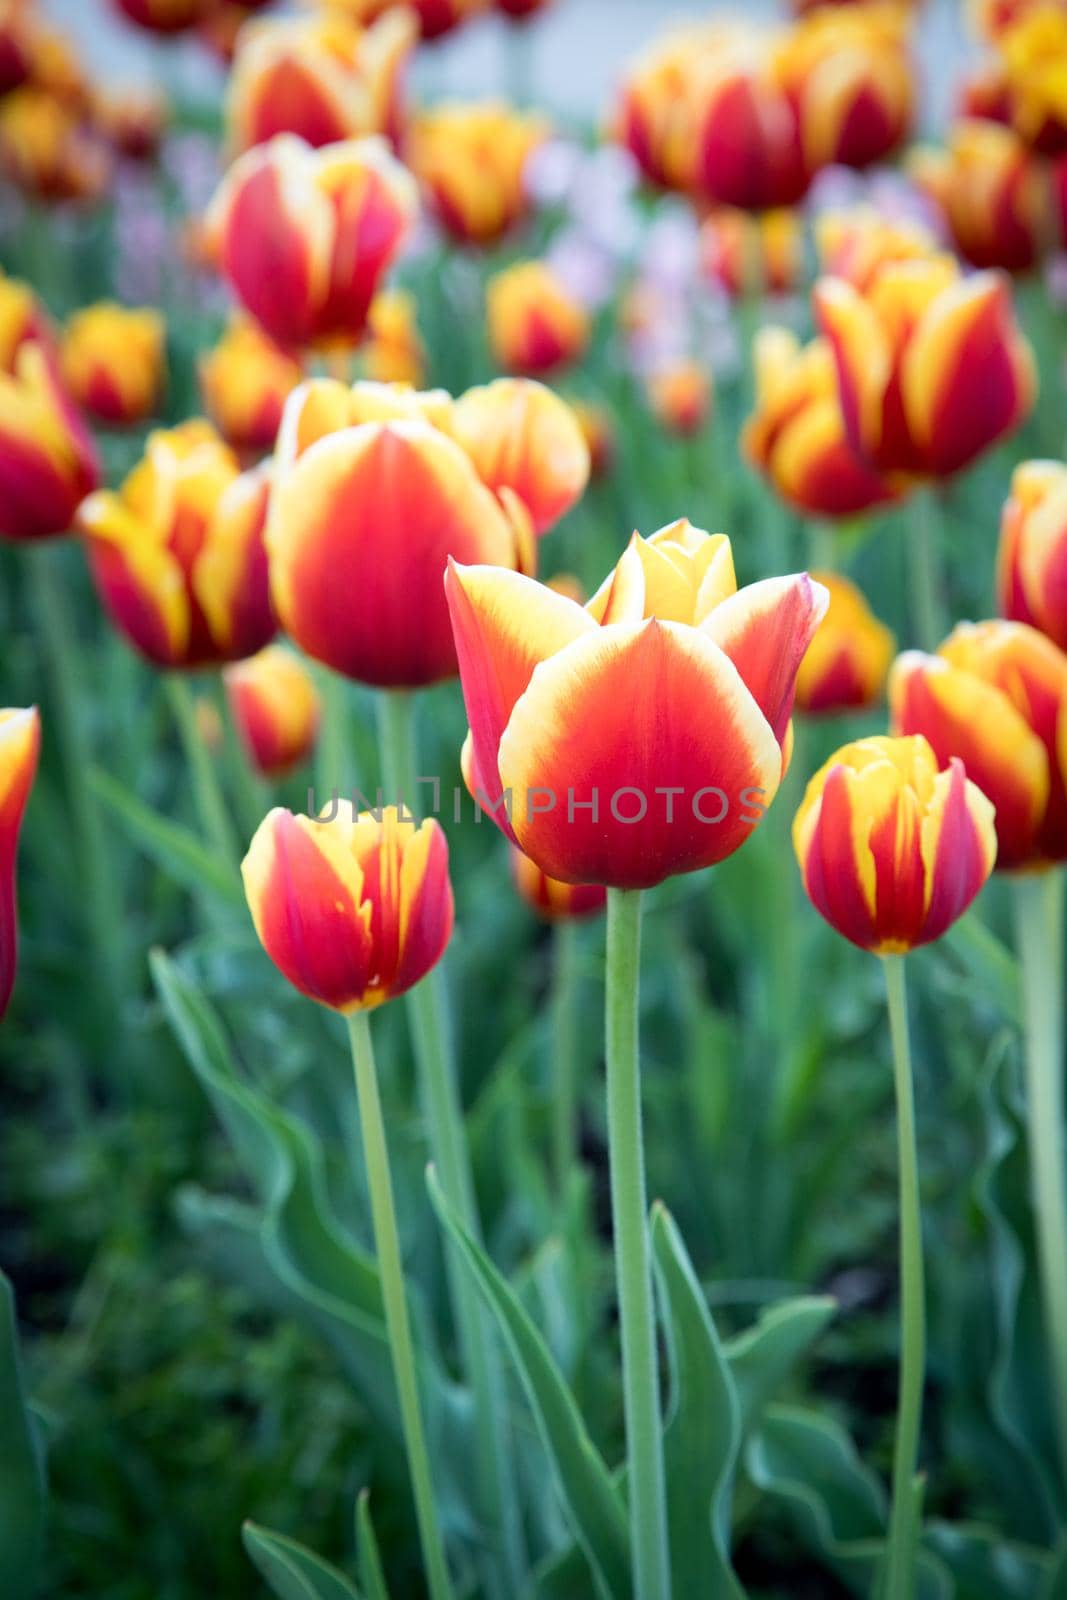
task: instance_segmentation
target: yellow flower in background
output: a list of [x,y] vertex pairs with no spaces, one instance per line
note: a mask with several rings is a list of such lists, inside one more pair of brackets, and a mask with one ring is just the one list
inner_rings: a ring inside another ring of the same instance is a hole
[[223,679],[228,705],[244,750],[253,766],[265,777],[283,776],[308,757],[315,745],[321,716],[320,698],[309,670],[295,653],[279,645],[272,644],[245,660],[223,668]]
[[68,322],[62,340],[62,375],[74,399],[95,418],[115,426],[127,426],[144,420],[158,406],[166,378],[166,326],[162,314],[152,309],[129,309],[108,301],[78,311]]
[[93,200],[104,192],[112,171],[105,148],[86,134],[76,110],[52,93],[29,84],[0,99],[0,166],[20,189],[48,200]]
[[541,116],[520,112],[501,101],[477,103],[446,103],[420,113],[411,120],[405,156],[444,229],[460,242],[482,245],[493,243],[525,217],[529,205],[525,174],[531,155],[549,139],[550,125]]
[[881,699],[897,643],[891,631],[873,614],[860,588],[836,572],[813,571],[810,575],[827,589],[830,603],[798,670],[795,702],[797,710],[815,715],[870,708]]
[[487,315],[489,339],[494,358],[505,371],[541,377],[574,363],[585,353],[591,334],[591,316],[548,263],[540,261],[519,262],[494,275],[487,284]]
[[198,363],[200,392],[206,411],[224,438],[237,451],[250,454],[266,454],[273,449],[287,397],[304,378],[301,362],[278,346],[250,319],[236,318],[216,346],[200,356]]

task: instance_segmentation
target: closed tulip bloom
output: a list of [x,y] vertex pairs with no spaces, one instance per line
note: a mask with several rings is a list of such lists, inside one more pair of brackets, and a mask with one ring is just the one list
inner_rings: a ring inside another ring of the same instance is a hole
[[264,532],[270,485],[265,469],[242,474],[236,457],[206,422],[197,420],[149,436],[146,453],[117,492],[101,491],[86,499],[77,518],[86,537],[93,580],[114,625],[145,658],[163,668],[189,668],[239,659],[256,652],[272,638],[277,626],[270,604]]
[[797,710],[815,715],[864,710],[876,705],[882,698],[889,669],[895,650],[895,637],[870,609],[861,590],[846,578],[828,571],[810,574],[829,592],[829,607],[798,670],[795,702]]
[[643,56],[627,73],[612,120],[612,136],[632,154],[645,177],[655,184],[671,189],[692,190],[695,178],[695,142],[688,96],[694,61],[707,49],[709,30],[695,27],[671,33]]
[[755,341],[756,408],[744,425],[741,439],[743,455],[766,476],[779,495],[799,511],[824,518],[855,517],[892,498],[893,490],[848,441],[840,403],[833,354],[827,341],[818,338],[802,348],[793,332],[782,328],[763,328]]
[[50,358],[57,359],[58,353],[55,331],[48,315],[30,284],[6,276],[0,269],[0,373],[13,374],[18,352],[26,343],[40,344]]
[[923,733],[942,766],[959,756],[973,780],[995,805],[999,869],[1029,868],[1067,859],[1067,656],[1034,628],[1005,620],[959,625],[934,656],[907,651],[896,662],[890,676],[890,704],[894,727],[904,733]]
[[590,455],[580,422],[572,408],[552,390],[535,381],[522,378],[503,378],[465,392],[454,404],[449,428],[472,460],[481,479],[498,494],[508,492],[517,496],[528,512],[537,536],[546,533],[582,497],[590,476]]
[[1012,130],[984,120],[971,119],[954,125],[947,150],[920,150],[913,153],[909,166],[912,177],[942,210],[959,253],[978,268],[999,267],[1013,273],[1031,271],[1053,243],[1050,233],[1050,188],[1047,170]]
[[401,75],[418,38],[413,12],[402,8],[386,14],[374,26],[363,28],[340,13],[325,13],[307,18],[268,18],[249,25],[240,33],[227,100],[227,125],[230,148],[236,155],[283,133],[293,133],[315,148],[370,134],[393,135],[399,127]]
[[184,31],[197,25],[207,17],[215,0],[113,0],[116,9],[129,20],[149,31],[163,33],[175,33]]
[[607,892],[603,886],[588,884],[569,884],[550,878],[516,846],[510,846],[510,857],[513,880],[520,897],[539,917],[551,922],[580,919],[605,912]]
[[46,200],[92,200],[101,196],[110,178],[111,166],[104,147],[87,135],[75,110],[51,92],[28,83],[0,100],[0,166],[21,190]]
[[404,290],[383,290],[377,294],[371,305],[367,321],[367,337],[362,350],[363,369],[368,379],[381,383],[402,383],[418,388],[425,378],[426,354],[417,326],[417,303],[413,295]]
[[701,230],[701,255],[705,274],[735,299],[750,292],[783,295],[797,289],[803,274],[803,233],[799,213],[790,209],[776,209],[754,216],[732,208],[720,208],[705,220]]
[[1041,460],[1022,463],[1013,474],[1010,495],[1003,509],[997,567],[998,610],[1006,619],[1033,625],[1063,649],[1067,649],[1067,467],[1058,462]]
[[113,303],[101,302],[74,315],[66,326],[62,348],[62,373],[74,400],[94,417],[113,426],[127,426],[143,421],[156,407],[162,394],[166,370],[166,324],[161,314],[151,309],[128,309]]
[[0,538],[27,540],[69,533],[80,501],[98,484],[100,472],[96,451],[87,429],[61,383],[55,362],[47,348],[38,342],[23,342],[12,355],[13,371],[0,371]]
[[217,346],[200,357],[198,364],[199,387],[205,410],[228,444],[240,453],[263,454],[273,449],[287,398],[304,378],[300,362],[279,347],[253,322],[241,318],[233,322]]
[[585,607],[517,574],[451,563],[446,581],[470,730],[468,769],[472,791],[502,829],[548,876],[567,882],[639,889],[722,860],[742,845],[775,795],[784,767],[796,671],[825,609],[826,593],[805,575],[770,580],[737,592],[729,540],[701,532],[682,520],[644,541],[637,534],[606,583]]
[[516,263],[490,278],[487,288],[487,310],[489,339],[495,361],[506,370],[531,376],[545,376],[580,359],[588,345],[591,329],[589,313],[546,262],[532,261]]
[[307,758],[315,746],[320,722],[320,698],[308,669],[294,653],[278,645],[269,645],[252,657],[225,667],[222,675],[228,703],[240,740],[252,765],[265,777],[283,776]]
[[993,807],[955,758],[943,772],[925,738],[917,737],[870,737],[842,747],[811,780],[793,826],[793,842],[807,893],[816,909],[838,933],[860,947],[880,955],[899,955],[940,938],[971,904],[991,873],[997,851]]
[[690,436],[700,431],[711,416],[714,403],[714,388],[709,370],[699,362],[689,359],[682,359],[662,365],[650,374],[646,381],[646,391],[650,407],[658,420],[667,431],[682,436]]
[[37,709],[0,709],[0,1021],[6,1012],[14,986],[17,965],[16,860],[18,840],[26,805],[36,772],[40,741],[40,723]]
[[549,126],[541,117],[520,112],[501,102],[444,104],[422,112],[412,120],[405,155],[440,223],[458,242],[484,246],[495,242],[525,218],[530,204],[526,181],[529,158],[549,138]]
[[332,820],[316,820],[278,808],[271,811],[256,831],[242,866],[246,896],[258,936],[273,964],[300,993],[343,1014],[373,1008],[407,991],[438,963],[450,940],[454,916],[446,837],[436,821],[403,822],[394,806],[357,814],[348,802],[340,802]]
[[801,133],[796,108],[775,74],[769,42],[748,26],[731,31],[697,64],[689,88],[689,105],[695,139],[693,184],[698,195],[712,203],[753,211],[792,206],[803,197],[810,180],[801,143]]
[[37,22],[29,0],[0,0],[0,94],[6,94],[26,82],[31,73],[32,54]]
[[1062,5],[1045,1],[1028,9],[1000,34],[998,46],[1005,70],[1013,124],[1022,138],[1041,153],[1056,157],[1067,154],[1067,10]]
[[372,138],[330,145],[316,152],[295,136],[282,135],[245,153],[230,170],[212,204],[208,223],[222,271],[247,312],[282,346],[299,346],[340,339],[358,341],[364,330],[368,311],[382,279],[402,247],[416,213],[416,196],[411,177],[389,153],[383,141]]
[[905,141],[911,126],[915,95],[914,75],[908,45],[906,14],[893,3],[821,10],[788,32],[774,58],[778,78],[796,109],[804,164],[810,174],[832,163],[863,168],[883,159]]
[[842,278],[823,278],[814,287],[817,322],[833,349],[846,432],[852,446],[882,472],[939,479],[955,474],[1014,431],[1028,415],[1037,392],[1033,352],[1017,327],[1008,279],[990,271],[964,277],[954,259],[940,255],[921,260],[885,264],[864,293]]

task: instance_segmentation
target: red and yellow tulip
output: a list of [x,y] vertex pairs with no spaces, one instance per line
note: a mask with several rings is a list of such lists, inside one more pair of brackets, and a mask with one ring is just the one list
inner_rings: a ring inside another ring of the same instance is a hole
[[21,824],[36,771],[40,742],[40,721],[36,708],[0,710],[0,1020],[6,1012],[14,986],[17,966],[16,855]]
[[284,776],[309,756],[317,739],[321,711],[319,695],[308,669],[293,652],[278,645],[269,645],[255,655],[223,668],[223,679],[228,705],[243,748],[253,766],[265,777]]
[[946,151],[927,149],[914,152],[908,167],[914,179],[942,210],[959,253],[974,266],[981,268],[999,267],[1013,273],[1031,271],[1055,241],[1050,209],[1052,198],[1048,170],[1012,130],[987,120],[971,119],[955,124]]
[[32,55],[36,33],[37,19],[28,0],[0,0],[0,94],[6,94],[25,83],[31,74]]
[[92,124],[102,139],[118,153],[132,160],[142,161],[150,159],[157,153],[169,120],[169,107],[166,98],[160,91],[148,86],[126,87],[115,89],[97,86],[92,91],[91,112]]
[[685,437],[697,434],[711,417],[714,405],[714,388],[710,368],[696,360],[684,358],[661,364],[647,376],[645,386],[649,406],[659,422],[668,432]]
[[517,847],[511,845],[510,856],[513,881],[522,900],[540,917],[550,922],[580,919],[602,913],[606,906],[607,891],[603,886],[588,884],[569,884],[550,878]]
[[162,314],[152,309],[129,309],[107,301],[75,313],[66,326],[62,344],[62,375],[75,401],[94,417],[113,426],[128,426],[142,421],[154,411],[161,397],[166,377],[166,326]]
[[970,905],[992,872],[997,848],[992,806],[955,758],[940,772],[935,754],[923,737],[870,737],[842,747],[811,780],[793,826],[794,846],[807,893],[816,909],[836,931],[856,945],[880,955],[899,955],[941,937]]
[[503,378],[468,391],[455,402],[450,421],[451,431],[470,457],[481,479],[496,493],[516,495],[531,518],[535,534],[543,535],[581,498],[590,477],[590,455],[581,424],[573,409],[550,389],[535,381],[521,378]]
[[243,154],[230,170],[212,204],[208,224],[221,268],[247,312],[282,346],[300,346],[333,340],[357,341],[364,331],[368,310],[383,278],[404,242],[417,211],[413,180],[378,138],[333,144],[316,151],[294,136],[282,135]]
[[28,83],[0,100],[0,166],[14,184],[27,193],[48,200],[94,200],[102,194],[111,176],[111,164],[104,146],[87,134],[76,110],[50,91]]
[[829,594],[829,605],[797,672],[795,705],[798,711],[816,715],[868,709],[880,701],[896,645],[892,632],[873,614],[860,588],[841,575],[829,572],[812,572],[811,577],[822,584]]
[[508,371],[541,378],[579,360],[587,348],[591,331],[590,315],[547,262],[526,260],[508,267],[490,279],[487,288],[487,321],[491,349],[498,366]]
[[315,148],[371,134],[396,136],[400,126],[402,73],[419,37],[414,14],[407,8],[392,10],[366,29],[339,13],[323,13],[307,18],[268,18],[245,27],[240,34],[227,98],[227,127],[231,151],[236,155],[283,133],[293,133]]
[[418,20],[421,36],[425,39],[435,39],[453,30],[487,8],[491,0],[319,0],[327,9],[339,12],[363,24],[372,23],[389,12],[399,9],[412,11]]
[[552,4],[554,0],[495,0],[495,9],[514,22],[523,22],[529,18],[546,10]]
[[206,421],[192,420],[174,429],[150,434],[145,455],[117,492],[100,491],[83,502],[77,520],[86,537],[93,579],[113,623],[132,645],[158,667],[188,668],[244,658],[269,642],[277,626],[270,604],[264,530],[270,487],[269,474],[263,469],[242,474],[237,459]]
[[689,113],[693,130],[682,132],[684,141],[693,140],[692,188],[710,203],[754,211],[793,206],[805,193],[812,175],[805,162],[796,107],[777,75],[770,42],[749,26],[708,31],[710,47],[694,64],[689,89]]
[[755,343],[756,409],[744,425],[741,439],[743,455],[764,473],[780,496],[800,511],[825,518],[855,517],[892,498],[893,491],[881,475],[849,444],[839,398],[832,350],[826,341],[818,338],[802,348],[793,332],[782,328],[763,328]]
[[417,388],[425,381],[426,355],[418,330],[416,298],[408,291],[398,290],[381,290],[372,302],[367,321],[367,337],[361,352],[362,368],[367,378],[378,383],[403,383]]
[[1022,463],[1013,474],[1010,495],[1003,509],[997,567],[998,610],[1006,619],[1033,625],[1063,649],[1067,649],[1067,467],[1058,462],[1037,460]]
[[1067,10],[1053,0],[1044,0],[1025,9],[1024,13],[1001,32],[996,42],[1004,68],[1013,125],[1025,141],[1044,154],[1058,157],[1067,153]]
[[938,255],[938,245],[930,231],[915,221],[885,218],[871,206],[861,206],[830,212],[820,217],[816,226],[816,242],[821,266],[827,276],[844,279],[864,295],[872,289],[882,271],[890,266],[924,262]]
[[215,0],[112,0],[117,9],[129,20],[149,31],[164,33],[172,33],[184,31],[197,25],[207,17]]
[[268,956],[286,979],[303,995],[342,1013],[373,1008],[407,991],[437,965],[450,939],[454,916],[446,837],[436,821],[404,822],[394,807],[356,814],[348,802],[340,802],[332,820],[316,820],[278,808],[270,812],[255,833],[241,869],[255,929]]
[[276,345],[253,321],[236,318],[216,347],[200,357],[198,364],[200,393],[207,413],[229,445],[237,451],[254,455],[273,450],[286,399],[304,378],[300,362]]
[[719,285],[733,298],[762,293],[781,295],[796,290],[803,276],[803,231],[799,213],[791,209],[774,209],[756,216],[731,208],[716,209],[704,222],[701,232],[701,253],[704,270],[709,279]]
[[51,359],[58,359],[58,346],[54,328],[48,315],[32,287],[23,281],[8,277],[0,269],[0,373],[12,374],[15,369],[17,353],[26,343],[40,344]]
[[973,780],[995,805],[999,869],[1032,868],[1067,858],[1067,656],[1035,629],[1013,621],[960,624],[934,655],[908,651],[899,658],[890,675],[889,695],[894,728],[925,736],[942,766],[959,756]]
[[516,573],[450,563],[446,584],[470,729],[466,766],[470,787],[504,832],[549,876],[566,882],[639,889],[723,859],[744,843],[778,790],[785,761],[796,671],[825,609],[826,593],[804,574],[763,582],[737,592],[729,539],[700,532],[683,519],[645,540],[636,535],[612,574],[585,607]]
[[86,427],[62,385],[51,350],[35,340],[24,340],[11,352],[11,370],[0,370],[0,538],[25,540],[69,533],[79,504],[99,481],[100,469],[96,451]]
[[549,125],[540,117],[520,112],[501,102],[441,104],[412,119],[405,155],[441,224],[458,242],[484,246],[499,240],[525,217],[529,204],[525,173],[531,156],[549,138]]

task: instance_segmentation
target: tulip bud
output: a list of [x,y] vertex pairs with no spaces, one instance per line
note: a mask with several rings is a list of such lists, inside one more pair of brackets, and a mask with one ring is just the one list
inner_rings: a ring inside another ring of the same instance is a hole
[[893,490],[848,442],[840,403],[833,354],[827,341],[818,339],[801,348],[795,334],[783,328],[761,328],[755,340],[756,408],[743,427],[741,442],[745,457],[764,473],[782,499],[800,511],[825,518],[854,517],[892,498]]
[[110,163],[103,147],[86,134],[75,111],[49,91],[28,84],[4,97],[0,104],[0,165],[15,185],[28,194],[54,201],[96,199],[102,194],[110,178]]
[[894,634],[873,615],[860,589],[844,577],[822,571],[811,575],[829,591],[829,607],[798,670],[796,684],[796,709],[813,715],[868,709],[880,701],[895,648]]
[[1012,479],[1011,494],[1003,509],[997,567],[998,606],[1002,616],[1014,621],[1028,623],[1052,639],[1062,649],[1067,649],[1067,468],[1057,461],[1029,461],[1017,467]]
[[222,673],[230,711],[242,744],[253,766],[265,777],[283,776],[306,759],[314,748],[320,723],[320,699],[310,673],[296,655],[280,646],[271,645],[246,660],[227,666]]
[[104,141],[120,154],[132,160],[143,161],[151,159],[158,151],[169,117],[169,108],[165,97],[153,88],[124,88],[119,91],[97,87],[93,92],[91,109],[93,126]]
[[980,268],[1000,267],[1010,272],[1030,272],[1052,243],[1049,224],[1050,186],[1042,164],[1012,130],[987,121],[973,119],[954,125],[948,151],[916,151],[908,164],[913,178],[942,210],[957,248],[969,263]]
[[0,1021],[6,1012],[13,990],[17,966],[16,853],[23,816],[36,771],[40,741],[40,722],[36,707],[24,710],[0,709]]
[[372,1008],[409,990],[439,962],[451,935],[454,914],[445,835],[435,820],[418,825],[401,819],[395,807],[357,814],[348,802],[339,802],[333,820],[316,820],[281,809],[272,810],[258,828],[242,866],[246,894],[256,931],[265,951],[284,977],[303,995],[343,1013]]
[[693,63],[688,92],[692,119],[695,156],[693,182],[698,194],[711,203],[753,211],[792,206],[805,195],[810,175],[805,165],[796,108],[776,78],[770,51],[765,42],[745,27],[732,30],[710,30],[716,37],[704,60]]
[[704,56],[709,30],[694,27],[673,32],[644,54],[627,75],[612,122],[612,136],[630,152],[649,181],[664,188],[690,190],[694,185],[695,143],[692,133],[689,88],[693,59]]
[[859,740],[840,749],[811,780],[793,826],[793,842],[807,894],[818,912],[848,941],[880,955],[899,955],[941,937],[968,908],[991,873],[997,852],[992,805],[965,773],[963,763],[954,759],[942,773],[926,739],[877,737]]
[[337,11],[308,18],[270,18],[248,26],[240,33],[227,100],[227,124],[230,148],[236,155],[283,133],[295,134],[315,148],[372,134],[392,136],[400,121],[400,78],[417,40],[417,25],[413,13],[407,8],[390,11],[371,27],[363,28]]
[[223,272],[243,305],[278,344],[296,346],[334,339],[359,340],[378,285],[397,255],[416,213],[416,196],[410,176],[390,154],[382,141],[373,138],[331,145],[317,152],[292,135],[282,135],[245,153],[230,170],[212,204],[208,222]]
[[24,84],[31,75],[32,54],[36,35],[37,19],[27,0],[0,0],[0,96]]
[[148,660],[161,667],[188,668],[244,658],[263,647],[277,630],[270,602],[263,534],[270,488],[269,473],[263,469],[241,474],[237,459],[206,422],[195,420],[149,436],[146,454],[117,492],[103,491],[90,496],[80,508],[78,522],[87,539],[90,563],[97,590],[115,626]]
[[933,657],[912,650],[899,657],[890,675],[889,696],[894,729],[924,735],[942,767],[956,756],[996,808],[996,831],[999,843],[998,869],[1032,868],[1067,859],[1067,655],[1034,629],[1020,623],[993,621],[958,626]]
[[545,376],[580,359],[588,344],[591,330],[588,312],[574,297],[556,273],[543,261],[518,262],[490,278],[487,288],[488,333],[494,360],[504,370],[534,376]]
[[706,219],[701,230],[701,255],[705,274],[735,300],[748,293],[787,294],[798,287],[803,275],[803,234],[799,213],[790,209],[775,209],[753,217],[736,209],[721,207]]
[[550,878],[516,847],[512,845],[510,852],[513,881],[522,900],[539,916],[548,921],[575,920],[602,913],[606,907],[607,891],[603,886],[587,884],[569,884]]
[[232,449],[255,455],[270,451],[274,446],[286,399],[304,378],[300,363],[272,342],[253,322],[237,318],[216,347],[199,358],[198,373],[201,396],[208,415]]
[[368,379],[375,382],[407,384],[417,388],[424,381],[426,362],[425,352],[417,327],[417,307],[415,297],[403,290],[385,290],[377,294],[370,307],[367,324],[367,337],[362,352],[363,368]]
[[424,111],[412,120],[406,154],[409,164],[443,227],[459,242],[485,246],[498,240],[527,215],[526,170],[531,156],[549,137],[549,126],[541,117],[520,113],[500,101],[477,104],[448,104]]
[[99,463],[94,445],[82,421],[60,382],[51,356],[43,345],[33,341],[22,343],[13,354],[14,371],[0,371],[0,538],[23,540],[64,534],[70,531],[78,504],[99,482]]
[[62,373],[75,401],[96,418],[113,426],[130,426],[150,416],[161,396],[165,377],[166,326],[162,315],[153,310],[131,310],[109,302],[102,302],[76,313],[67,324],[62,345]]
[[1057,157],[1067,154],[1067,98],[1064,94],[1064,79],[1067,72],[1067,13],[1058,5],[1045,3],[1027,8],[1019,18],[1004,29],[997,42],[1004,67],[1013,125],[1024,140],[1043,154]]
[[213,0],[112,0],[116,7],[128,20],[149,31],[164,33],[174,33],[184,31],[196,25],[206,18],[212,6]]
[[580,423],[567,403],[544,385],[522,378],[503,378],[468,391],[455,402],[450,425],[452,433],[471,458],[481,479],[499,494],[507,490],[517,496],[529,512],[537,536],[546,533],[582,497],[590,475],[590,460]]
[[0,269],[0,374],[12,375],[15,371],[17,354],[25,344],[34,343],[40,345],[51,361],[58,361],[58,351],[54,329],[47,313],[30,285],[6,276]]
[[650,407],[661,424],[667,431],[683,436],[697,434],[711,417],[714,401],[714,391],[710,371],[694,360],[679,360],[663,366],[649,375],[646,386]]

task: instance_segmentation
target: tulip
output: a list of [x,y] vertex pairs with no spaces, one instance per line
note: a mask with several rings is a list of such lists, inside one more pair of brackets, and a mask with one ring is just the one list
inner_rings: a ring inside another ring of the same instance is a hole
[[362,24],[372,23],[389,12],[398,9],[413,11],[418,21],[421,35],[424,39],[435,39],[451,31],[488,7],[489,0],[322,0],[327,9],[339,12]]
[[62,387],[49,351],[37,341],[24,342],[13,355],[13,372],[0,371],[0,538],[23,540],[66,534],[70,529],[79,503],[99,482],[99,464],[95,448],[80,416]]
[[331,390],[299,389],[290,400],[279,441],[278,470],[267,537],[274,602],[284,628],[308,654],[349,677],[378,687],[411,688],[442,680],[456,673],[456,656],[440,581],[449,555],[511,566],[518,560],[515,508],[509,510],[480,478],[470,458],[455,440],[421,416],[402,416],[350,425],[342,411],[314,438],[312,412],[327,399],[341,407],[349,393],[338,384]]
[[279,646],[271,644],[252,657],[225,667],[223,677],[228,703],[240,740],[254,768],[265,777],[283,776],[308,757],[316,741],[320,719],[320,699],[310,674],[295,654]]
[[128,426],[143,421],[156,407],[164,385],[166,325],[162,315],[153,310],[131,310],[109,302],[101,302],[74,315],[66,326],[62,349],[63,377],[75,401],[96,418],[113,426]]
[[47,200],[91,200],[100,196],[109,181],[110,164],[104,148],[86,134],[75,111],[52,93],[29,84],[10,93],[0,101],[0,165],[15,184],[26,193]]
[[999,870],[1033,869],[1067,859],[1067,668],[1067,656],[1035,629],[1017,622],[991,621],[959,625],[934,655],[908,651],[899,658],[890,674],[889,693],[894,728],[903,733],[924,735],[943,766],[954,756],[963,760],[968,773],[995,805]]
[[1017,467],[1012,479],[1011,494],[1003,509],[997,568],[998,609],[1003,617],[1032,625],[1055,642],[1062,649],[1067,649],[1067,467],[1052,461],[1029,461]]
[[690,94],[694,146],[693,185],[700,196],[714,204],[755,211],[792,206],[805,194],[811,176],[805,165],[796,108],[775,75],[767,43],[746,27],[723,35],[694,72]]
[[897,5],[885,4],[820,10],[788,33],[775,55],[776,78],[795,107],[805,167],[811,174],[832,163],[863,168],[885,158],[907,138],[913,116],[915,88],[907,41],[907,17]]
[[549,127],[542,118],[518,112],[502,102],[445,104],[421,113],[412,120],[406,157],[442,226],[459,242],[482,246],[496,242],[526,216],[529,204],[526,183],[527,167],[531,156],[549,137]]
[[964,277],[951,257],[936,255],[923,260],[885,263],[864,292],[842,278],[823,278],[815,285],[814,300],[817,319],[833,350],[846,431],[851,446],[883,472],[939,479],[954,475],[1018,427],[1030,411],[1037,390],[1033,353],[1016,325],[1008,281],[992,271]]
[[999,267],[1014,273],[1031,271],[1051,245],[1049,219],[1050,196],[1048,177],[1043,165],[1013,131],[990,121],[972,119],[955,125],[947,151],[915,151],[909,164],[912,177],[942,210],[959,253],[976,268]]
[[742,450],[747,459],[764,472],[778,494],[800,512],[830,519],[854,517],[892,498],[893,491],[883,478],[857,454],[847,439],[838,393],[833,356],[828,342],[818,338],[801,349],[795,334],[783,328],[761,328],[755,341],[756,408],[742,430]]
[[91,110],[93,126],[105,142],[122,155],[137,161],[149,160],[157,153],[169,118],[169,108],[165,96],[151,88],[125,88],[120,91],[98,88],[93,93]]
[[8,277],[0,269],[0,374],[13,375],[18,353],[26,343],[38,343],[54,362],[58,355],[55,333],[49,317],[31,286],[19,280]]
[[0,95],[5,94],[25,83],[31,74],[32,53],[37,21],[28,0],[0,0]]
[[511,791],[511,817],[493,809],[494,820],[547,875],[567,882],[641,888],[721,860],[742,845],[773,798],[781,778],[796,673],[826,605],[826,592],[804,576],[770,580],[737,592],[730,543],[723,535],[712,537],[681,521],[643,541],[637,534],[613,573],[585,608],[520,575],[451,563],[446,583],[471,734],[471,777],[487,808]]
[[1067,95],[1063,86],[1067,73],[1067,11],[1047,1],[1029,8],[1003,31],[997,42],[1004,68],[1013,125],[1024,140],[1043,154],[1057,157],[1067,154]]
[[830,212],[819,218],[816,228],[816,242],[821,265],[826,276],[844,279],[864,295],[871,290],[882,271],[891,265],[926,261],[939,254],[936,240],[926,227],[910,219],[888,219],[869,206],[858,206],[846,210]]
[[166,34],[184,31],[198,24],[208,16],[214,0],[112,0],[116,7],[127,19],[147,30]]
[[648,400],[653,413],[667,431],[685,437],[698,433],[711,416],[714,402],[714,391],[710,371],[699,362],[692,360],[678,360],[662,366],[648,376],[646,383]]
[[612,121],[613,136],[631,153],[648,181],[666,188],[688,190],[693,187],[693,156],[695,147],[689,123],[689,84],[693,58],[704,50],[705,32],[693,27],[673,33],[640,60],[626,77]]
[[416,213],[416,197],[411,179],[380,140],[374,138],[335,144],[316,152],[292,135],[282,135],[244,154],[230,170],[212,204],[208,224],[224,274],[246,310],[280,345],[297,346],[333,339],[357,340],[362,334],[374,294],[401,247]]
[[587,347],[591,331],[589,314],[547,263],[532,261],[516,263],[490,278],[487,288],[487,313],[490,345],[497,364],[506,370],[533,376],[545,376],[580,359]]
[[602,886],[585,884],[579,885],[566,883],[550,878],[516,847],[512,846],[510,853],[512,872],[516,888],[523,901],[542,918],[551,921],[583,918],[603,912],[606,905],[606,889]]
[[115,626],[141,654],[158,666],[182,669],[244,658],[262,648],[277,630],[270,604],[263,531],[271,482],[264,468],[242,474],[237,460],[206,421],[195,420],[149,436],[146,453],[117,492],[101,491],[90,496],[79,509],[78,522],[87,539],[90,564],[98,592]]
[[703,268],[708,278],[736,299],[754,291],[782,295],[795,290],[801,281],[803,270],[803,235],[798,212],[788,209],[776,209],[754,217],[732,208],[720,208],[705,220],[701,230],[701,252]]
[[367,338],[362,351],[363,370],[371,381],[388,384],[395,383],[407,384],[417,388],[424,381],[426,354],[417,328],[417,304],[413,295],[403,290],[382,290],[372,301],[367,320]]
[[400,108],[400,79],[418,36],[413,12],[402,8],[388,13],[372,26],[364,29],[337,12],[306,18],[267,19],[247,26],[240,34],[227,100],[227,124],[230,148],[236,155],[283,133],[293,133],[315,148],[371,134],[392,135],[397,131]]
[[541,536],[581,499],[590,475],[590,458],[579,420],[567,403],[545,386],[524,378],[503,378],[468,391],[455,402],[450,429],[471,458],[480,477],[495,493],[515,495],[529,513],[535,533]]
[[827,572],[811,573],[829,593],[829,607],[797,672],[795,708],[812,715],[871,708],[881,699],[896,643],[892,632],[874,616],[859,588],[842,576]]
[[17,964],[16,853],[23,816],[36,771],[40,742],[40,723],[37,709],[7,709],[0,711],[0,1021],[6,1012],[14,986]]
[[238,319],[233,322],[217,346],[200,357],[198,364],[199,387],[205,410],[231,448],[254,455],[270,451],[274,446],[286,399],[303,379],[301,364],[271,341],[254,322]]
[[515,23],[523,22],[529,18],[548,9],[553,0],[495,0],[495,9]]

